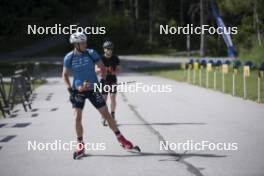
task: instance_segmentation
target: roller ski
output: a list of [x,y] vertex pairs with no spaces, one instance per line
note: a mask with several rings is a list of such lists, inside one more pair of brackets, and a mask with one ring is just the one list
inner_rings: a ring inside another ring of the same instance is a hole
[[123,147],[126,151],[135,152],[141,152],[141,150],[138,146],[134,146],[131,142],[125,139],[123,135],[121,135],[117,137],[119,142],[122,148]]
[[84,143],[82,142],[83,143],[78,143],[76,149],[76,150],[73,155],[73,159],[76,160],[77,160],[81,158],[85,155],[84,150]]

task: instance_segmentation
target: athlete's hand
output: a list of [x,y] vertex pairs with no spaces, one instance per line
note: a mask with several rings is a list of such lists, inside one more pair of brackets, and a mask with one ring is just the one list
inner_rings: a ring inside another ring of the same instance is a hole
[[87,91],[88,90],[88,86],[86,85],[81,85],[83,86],[79,86],[78,89],[79,92]]
[[78,87],[78,90],[79,92],[88,91],[89,87],[89,82],[90,81],[86,80],[82,82],[84,83]]

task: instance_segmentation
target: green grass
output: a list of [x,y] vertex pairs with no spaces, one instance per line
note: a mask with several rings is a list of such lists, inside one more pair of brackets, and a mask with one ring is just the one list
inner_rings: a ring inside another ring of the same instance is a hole
[[[133,54],[134,56],[145,57],[151,57],[156,58],[165,57],[163,56],[168,57],[166,56],[173,57],[188,57],[188,53],[187,51],[179,51],[175,49],[172,49],[164,48],[162,49],[155,49],[151,52],[138,54],[138,53]],[[189,57],[200,57],[200,54],[198,53],[190,53],[190,56]]]
[[255,46],[250,49],[246,50],[247,49],[242,49],[239,55],[239,58],[244,61],[250,60],[254,62],[253,63],[257,65],[263,62],[264,62],[264,45],[260,46]]
[[[146,73],[150,75],[158,76],[182,82],[187,82],[188,72],[188,70],[176,70],[175,68],[171,67],[162,67],[156,68],[150,67],[152,68],[142,68],[132,69],[135,71],[143,73]],[[257,101],[257,83],[258,73],[256,70],[252,70],[250,75],[251,76],[246,78],[247,92],[247,99],[254,100],[252,101]],[[216,78],[216,85],[215,90],[214,87],[214,71],[208,73],[208,88],[210,89],[223,92],[222,76],[222,72],[219,70],[215,70]],[[189,83],[192,84],[206,88],[206,70],[202,68],[201,73],[201,84],[200,86],[199,76],[199,72],[197,69],[196,71],[190,70],[189,73]],[[235,96],[242,97],[244,97],[243,78],[243,71],[238,69],[238,73],[235,77]],[[232,95],[233,91],[233,74],[234,73],[230,72],[229,73],[225,75],[225,88],[224,93]],[[264,78],[262,78],[261,81],[261,98],[260,102],[264,104]],[[194,71],[195,73],[195,78],[194,75]]]

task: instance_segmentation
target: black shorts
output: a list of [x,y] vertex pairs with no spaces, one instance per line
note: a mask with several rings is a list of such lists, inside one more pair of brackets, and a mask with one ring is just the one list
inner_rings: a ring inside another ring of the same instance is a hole
[[91,102],[94,107],[98,109],[106,105],[105,100],[103,98],[102,94],[99,92],[94,92],[94,90],[92,90],[83,92],[74,91],[73,95],[70,98],[70,102],[72,103],[72,107],[74,108],[78,108],[83,109],[83,106],[84,108],[86,97]]
[[108,93],[112,94],[116,94],[117,92],[117,83],[112,83],[114,84],[106,84],[104,89],[102,90],[102,94],[105,95],[109,94]]
[[115,75],[108,75],[107,74],[106,79],[107,84],[112,84],[117,83],[117,76]]
[[106,87],[107,88],[103,89],[102,93],[103,95],[107,95],[108,93],[115,94],[117,93],[117,77],[114,75],[107,75],[106,78]]

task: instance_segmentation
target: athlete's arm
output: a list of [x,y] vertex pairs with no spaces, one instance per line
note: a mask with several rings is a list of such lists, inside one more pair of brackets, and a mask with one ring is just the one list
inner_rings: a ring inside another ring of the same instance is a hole
[[94,64],[100,69],[101,73],[102,80],[103,79],[107,78],[106,77],[106,68],[101,60],[100,60]]
[[116,56],[114,57],[114,61],[116,65],[116,67],[114,73],[116,76],[119,72],[120,74],[121,69],[120,60],[118,56]]
[[63,67],[62,78],[67,88],[68,89],[72,88],[71,87],[69,76],[70,74],[69,70],[65,67]]
[[115,74],[121,73],[120,72],[122,67],[120,66],[122,65],[117,65],[116,67]]
[[101,72],[100,68],[96,65],[95,66],[95,71],[97,76],[101,77]]

